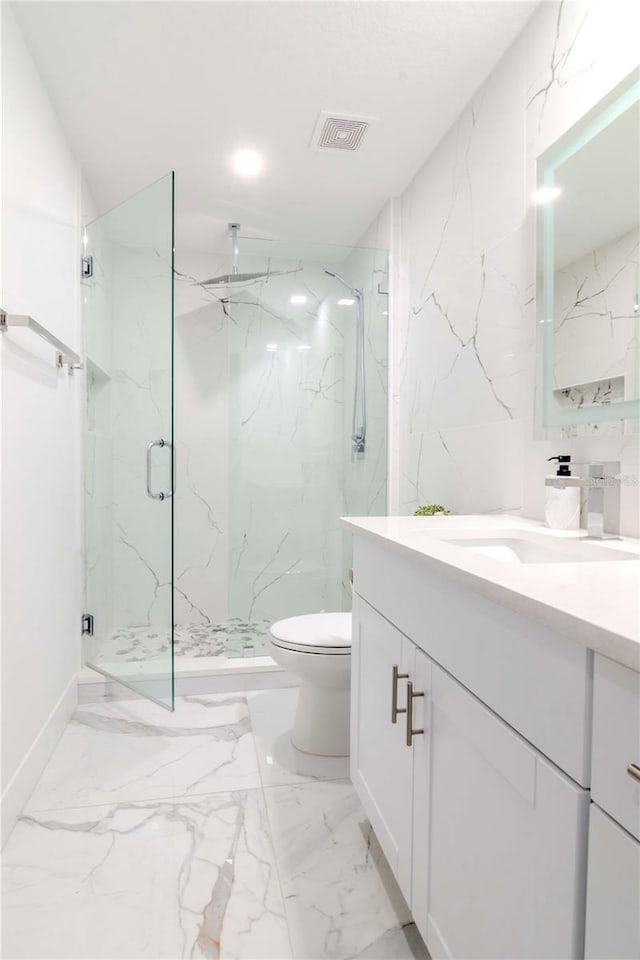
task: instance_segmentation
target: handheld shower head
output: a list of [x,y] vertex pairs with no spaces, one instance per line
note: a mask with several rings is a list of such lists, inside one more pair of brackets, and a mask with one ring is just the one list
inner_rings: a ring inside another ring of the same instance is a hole
[[341,283],[353,294],[359,299],[363,298],[362,297],[362,291],[359,289],[354,287],[345,280],[342,276],[335,272],[324,267],[324,273],[332,278],[337,280]]
[[[367,409],[365,383],[366,365],[364,306],[363,291],[349,284],[341,275],[330,269],[324,267],[324,273],[339,282],[348,289],[357,302],[357,323],[354,392],[351,441],[354,454],[361,459],[365,454]],[[352,304],[354,300],[345,300],[339,303]]]

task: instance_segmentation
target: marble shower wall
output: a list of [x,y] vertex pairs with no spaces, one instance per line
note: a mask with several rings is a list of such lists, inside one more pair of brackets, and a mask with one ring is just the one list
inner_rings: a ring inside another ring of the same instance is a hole
[[[342,482],[339,449],[344,388],[343,344],[345,327],[329,294],[337,290],[335,281],[323,274],[320,265],[307,265],[298,273],[272,278],[232,295],[230,306],[230,472],[231,483],[229,509],[230,545],[230,604],[232,615],[248,620],[269,619],[335,607],[339,594],[340,515],[342,508]],[[243,256],[243,270],[264,270],[264,261]],[[296,269],[296,263],[274,261],[272,269]],[[291,294],[308,297],[305,304],[290,304]]]
[[535,159],[638,64],[639,5],[572,2],[544,2],[401,197],[402,262],[408,308],[400,318],[403,351],[399,361],[401,512],[409,512],[422,503],[438,501],[457,512],[522,512],[533,517],[543,517],[546,458],[557,452],[570,453],[578,460],[603,457],[620,460],[630,482],[622,490],[623,529],[626,533],[638,535],[637,436],[580,438],[560,441],[534,439],[535,349],[535,310],[534,223],[530,197],[535,188]]
[[[385,248],[390,244],[387,215],[383,211],[344,263],[343,276],[363,291],[365,323],[365,346],[367,418],[367,439],[364,459],[354,455],[351,442],[356,350],[356,313],[351,314],[344,327],[344,364],[347,386],[343,408],[342,472],[343,476],[343,514],[352,516],[385,515],[388,511],[389,443],[389,296],[378,291],[389,287],[389,259]],[[351,609],[351,588],[348,575],[352,562],[352,537],[342,536],[342,609]]]
[[177,457],[177,482],[174,502],[175,536],[175,619],[177,624],[224,623],[228,616],[228,558],[229,542],[228,519],[229,480],[229,334],[228,317],[221,290],[213,291],[199,285],[199,281],[226,270],[228,264],[212,262],[212,258],[198,254],[177,256],[175,283],[175,437]]
[[[270,252],[268,244],[243,240],[240,245],[242,272],[269,269],[293,271],[240,287],[202,287],[200,281],[228,270],[228,263],[198,254],[177,257],[175,342],[177,482],[175,501],[176,623],[221,623],[236,618],[255,622],[340,606],[351,598],[341,596],[344,577],[343,540],[338,518],[347,511],[383,511],[386,470],[386,336],[385,298],[377,294],[378,278],[386,273],[387,251],[350,251],[325,248],[326,258],[300,260],[305,246]],[[370,379],[369,396],[371,451],[357,476],[350,461],[351,401],[353,386],[354,308],[336,304],[349,293],[323,272],[327,265],[365,289]],[[308,297],[303,305],[289,302],[295,294]]]
[[[177,257],[175,279],[175,442],[176,446],[174,618],[177,625],[228,624],[236,619],[257,622],[351,603],[342,586],[347,574],[339,517],[347,512],[384,512],[386,473],[386,300],[377,294],[377,283],[386,273],[387,252],[324,248],[328,261],[272,260],[269,269],[294,271],[238,288],[203,286],[201,281],[228,269],[227,259],[195,254]],[[96,275],[86,286],[88,381],[85,455],[87,607],[95,615],[96,633],[88,648],[89,661],[102,662],[112,648],[129,641],[121,629],[150,627],[155,656],[168,656],[165,631],[170,619],[170,548],[166,512],[171,504],[146,498],[144,448],[149,439],[166,435],[170,424],[170,353],[161,322],[168,301],[167,258],[161,251],[136,249],[113,243],[93,230],[90,237]],[[353,306],[337,305],[349,293],[322,270],[325,265],[337,270],[365,289],[369,387],[369,448],[366,460],[353,465],[349,456],[354,372],[355,318]],[[168,460],[164,451],[155,450],[153,489],[168,487]],[[246,240],[242,270],[265,270],[265,255],[251,257]],[[308,297],[304,305],[289,302],[295,293]]]

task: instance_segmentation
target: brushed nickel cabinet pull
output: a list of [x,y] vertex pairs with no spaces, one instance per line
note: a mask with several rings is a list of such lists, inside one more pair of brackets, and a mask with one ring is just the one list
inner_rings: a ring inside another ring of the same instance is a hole
[[640,765],[634,763],[630,763],[627,768],[627,773],[636,780],[640,781]]
[[398,673],[398,665],[394,664],[392,671],[392,698],[391,721],[394,725],[397,721],[398,714],[405,713],[407,712],[406,708],[398,708],[398,680],[403,679],[408,679],[408,673]]
[[413,688],[413,684],[410,680],[407,685],[407,702],[406,739],[406,745],[412,747],[412,740],[414,736],[425,734],[424,728],[418,729],[413,729],[413,700],[417,698],[425,696],[424,692],[414,693]]

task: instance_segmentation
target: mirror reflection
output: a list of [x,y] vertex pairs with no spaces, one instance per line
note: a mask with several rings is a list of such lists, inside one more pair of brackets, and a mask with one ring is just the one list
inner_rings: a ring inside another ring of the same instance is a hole
[[640,392],[639,360],[640,214],[640,113],[636,83],[612,102],[604,104],[587,122],[578,126],[539,161],[536,199],[541,211],[538,249],[540,322],[544,322],[545,425],[578,425],[592,419],[596,429],[603,433],[605,420],[613,420],[609,430],[619,429],[619,420],[635,415]]

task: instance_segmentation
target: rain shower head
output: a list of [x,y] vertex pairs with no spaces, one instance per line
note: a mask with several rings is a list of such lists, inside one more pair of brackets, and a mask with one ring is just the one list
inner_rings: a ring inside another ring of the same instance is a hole
[[273,271],[269,270],[261,272],[245,273],[239,273],[237,264],[238,254],[237,236],[240,228],[240,223],[229,223],[228,227],[231,238],[232,248],[232,272],[225,274],[200,282],[200,286],[221,286],[238,283],[253,281],[260,279],[296,272],[292,270],[282,271]]
[[290,271],[266,271],[268,272],[250,273],[235,273],[222,275],[201,282],[201,286],[208,286],[225,285],[255,280],[272,276],[277,276]]

